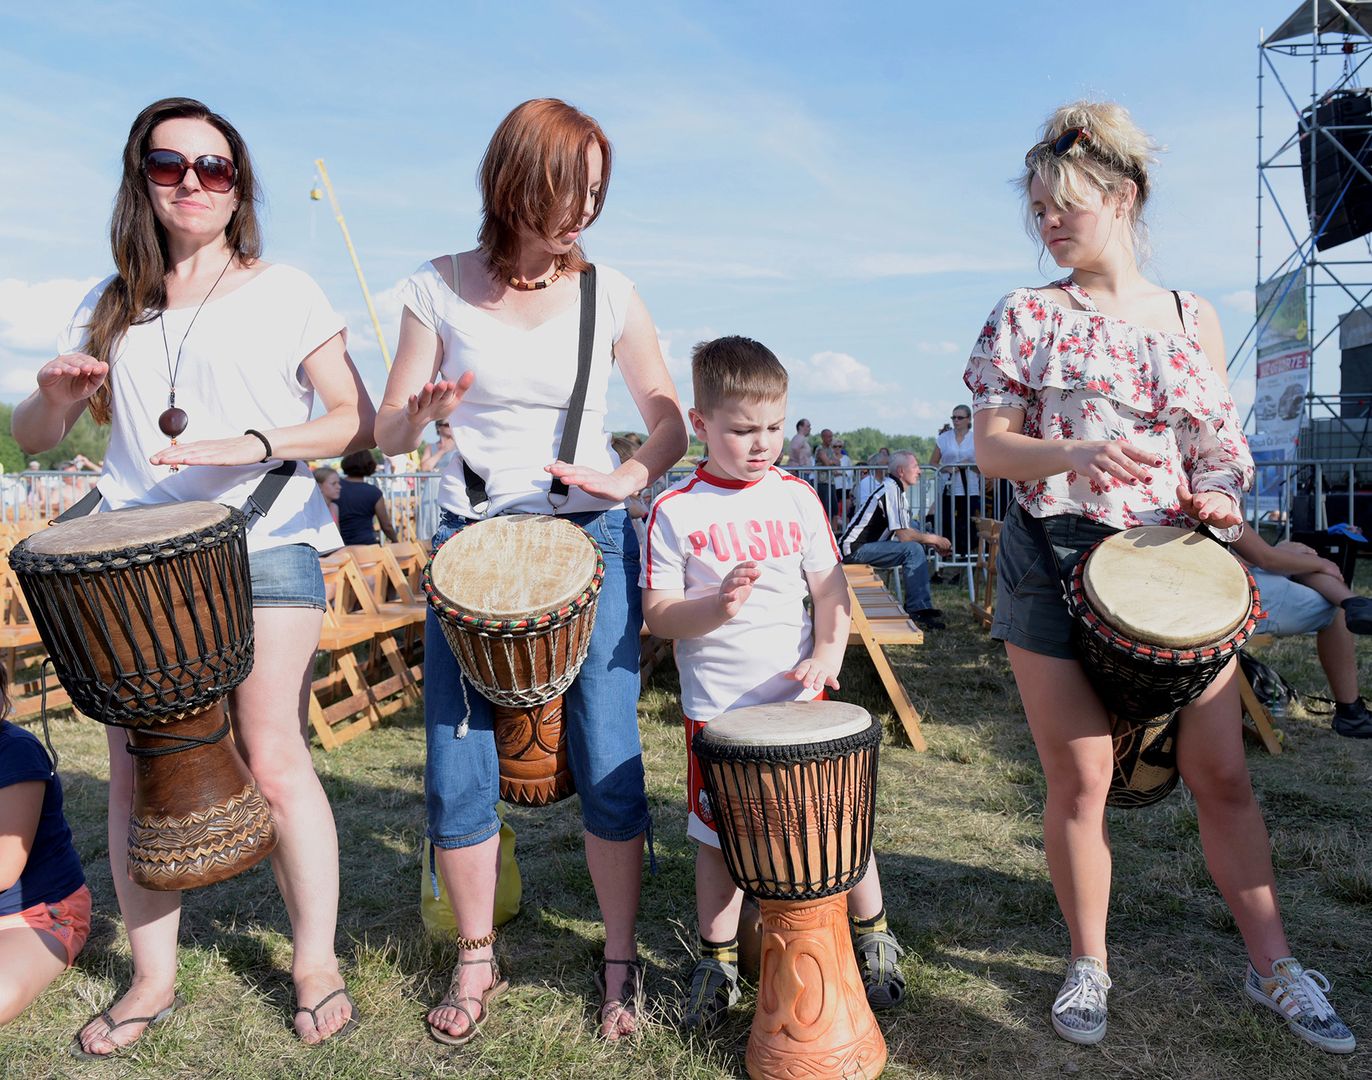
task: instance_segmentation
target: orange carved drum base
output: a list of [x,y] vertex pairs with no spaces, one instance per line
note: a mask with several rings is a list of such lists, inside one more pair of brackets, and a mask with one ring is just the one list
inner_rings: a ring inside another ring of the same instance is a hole
[[747,1074],[757,1080],[870,1080],[882,1073],[888,1057],[885,1041],[866,999],[848,928],[846,893],[822,899],[797,902],[761,901],[762,931],[761,968],[757,1006],[746,1055]]
[[563,708],[564,698],[560,695],[540,706],[524,708],[493,705],[495,736],[498,754],[501,798],[513,805],[544,806],[561,800],[576,792],[569,764]]

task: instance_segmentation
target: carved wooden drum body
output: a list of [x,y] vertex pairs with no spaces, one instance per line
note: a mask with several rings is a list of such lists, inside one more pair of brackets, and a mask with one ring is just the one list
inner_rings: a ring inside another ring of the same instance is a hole
[[757,1080],[878,1076],[888,1057],[884,1039],[868,1004],[852,948],[847,918],[846,892],[861,879],[870,861],[875,814],[875,791],[881,728],[862,708],[841,702],[780,703],[739,709],[710,722],[693,739],[729,872],[741,889],[760,900],[762,935],[758,1003],[746,1057],[749,1075]]
[[579,672],[589,646],[604,569],[599,548],[586,531],[566,519],[542,515],[508,515],[469,524],[457,532],[437,550],[424,572],[424,591],[466,680],[495,705],[495,734],[500,761],[501,797],[512,803],[542,806],[569,796],[575,789],[567,758],[561,696]]
[[129,729],[129,751],[135,758],[135,791],[129,829],[129,874],[140,886],[164,890],[193,888],[225,880],[270,854],[277,840],[269,809],[228,734],[223,698],[249,674],[253,659],[252,601],[243,513],[209,502],[189,502],[107,512],[54,525],[18,543],[9,556],[60,680],[78,710],[103,723]]

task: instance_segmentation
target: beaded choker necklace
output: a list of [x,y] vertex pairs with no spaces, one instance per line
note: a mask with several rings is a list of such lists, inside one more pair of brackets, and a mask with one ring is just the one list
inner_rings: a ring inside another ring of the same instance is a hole
[[546,277],[530,281],[511,275],[508,280],[509,285],[522,291],[532,291],[545,289],[562,276],[562,269],[558,268]]

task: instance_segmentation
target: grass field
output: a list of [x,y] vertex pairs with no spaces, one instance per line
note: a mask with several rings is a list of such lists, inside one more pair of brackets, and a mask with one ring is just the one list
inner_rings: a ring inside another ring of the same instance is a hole
[[[1369,1077],[1372,1068],[1372,836],[1367,832],[1372,746],[1333,736],[1325,719],[1297,710],[1283,721],[1287,752],[1275,759],[1250,748],[1249,762],[1272,835],[1282,902],[1297,955],[1332,978],[1336,1006],[1368,1048],[1339,1059],[1304,1045],[1241,995],[1244,950],[1203,864],[1193,803],[1183,790],[1153,809],[1109,812],[1117,880],[1111,914],[1113,990],[1109,1037],[1099,1048],[1074,1048],[1052,1034],[1047,1013],[1060,982],[1067,941],[1046,872],[1038,823],[1045,789],[1003,653],[973,627],[958,588],[937,590],[952,625],[920,648],[891,649],[892,660],[924,716],[929,753],[909,750],[861,650],[850,650],[839,695],[884,717],[877,843],[892,925],[904,944],[909,997],[881,1019],[891,1055],[887,1077],[1196,1077]],[[179,989],[189,1005],[116,1062],[85,1063],[66,1056],[72,1033],[126,985],[131,966],[109,879],[103,822],[106,782],[103,731],[90,721],[62,718],[52,725],[67,788],[67,809],[96,901],[93,935],[77,966],[0,1036],[0,1077],[318,1078],[481,1077],[709,1078],[740,1075],[753,997],[711,1042],[683,1038],[672,1022],[693,939],[692,852],[684,834],[682,760],[675,673],[668,662],[644,690],[641,717],[660,873],[645,878],[639,940],[648,966],[649,1024],[632,1046],[607,1047],[592,1036],[592,974],[601,946],[575,800],[544,810],[514,810],[525,907],[496,945],[514,984],[476,1043],[452,1052],[425,1037],[421,1016],[444,990],[455,950],[424,935],[419,918],[423,732],[419,716],[404,713],[366,737],[315,759],[340,825],[343,891],[338,948],[364,1023],[350,1041],[311,1050],[291,1037],[289,951],[283,907],[266,866],[185,898]],[[1265,652],[1301,690],[1324,692],[1311,639],[1281,642]]]

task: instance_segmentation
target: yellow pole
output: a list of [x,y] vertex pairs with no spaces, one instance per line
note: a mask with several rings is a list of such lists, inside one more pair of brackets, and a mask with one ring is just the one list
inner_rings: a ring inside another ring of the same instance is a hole
[[[360,286],[381,352],[387,372],[391,370],[392,360],[367,283],[341,209],[327,172],[323,159],[315,159],[315,165],[340,229]],[[417,471],[419,464],[419,453],[416,449],[408,455],[412,467]],[[317,189],[311,192],[312,198],[318,199]]]
[[340,229],[357,277],[388,373],[392,365],[391,357],[368,286],[340,206],[329,178],[323,159],[315,159],[315,165],[328,196],[331,206]]

